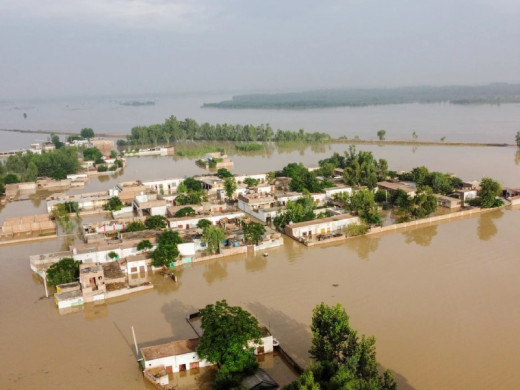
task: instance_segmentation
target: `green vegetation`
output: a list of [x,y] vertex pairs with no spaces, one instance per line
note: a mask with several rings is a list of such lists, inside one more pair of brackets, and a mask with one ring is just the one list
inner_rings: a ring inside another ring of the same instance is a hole
[[312,335],[312,343],[309,352],[314,361],[298,380],[284,389],[291,390],[306,389],[319,390],[356,389],[385,390],[395,390],[398,386],[392,374],[388,369],[380,376],[378,369],[379,364],[376,359],[375,338],[363,335],[359,337],[358,332],[349,325],[349,317],[341,305],[331,306],[322,303],[314,308],[311,327]]
[[56,149],[59,149],[65,146],[66,145],[62,142],[60,140],[59,136],[54,134],[51,134],[50,140],[54,145]]
[[378,88],[370,89],[343,89],[310,91],[295,93],[261,94],[254,94],[233,96],[232,100],[215,103],[205,103],[202,107],[209,107],[239,109],[249,108],[260,109],[299,109],[350,106],[382,105],[391,104],[424,103],[435,103],[448,102],[452,104],[489,104],[512,103],[520,102],[520,84],[513,84],[498,83],[482,86],[456,86],[422,87]]
[[[182,144],[177,143],[175,146],[175,155],[183,157],[193,157],[202,156],[209,153],[213,153],[218,152],[225,153],[225,149],[221,147],[214,145],[209,145],[196,143]],[[118,140],[118,145],[123,140]]]
[[379,140],[385,140],[386,131],[382,129],[377,132],[377,137],[378,135]]
[[202,189],[201,182],[195,179],[191,178],[186,178],[183,183],[180,184],[177,189],[178,194],[175,200],[175,204],[177,205],[200,204],[204,201],[206,201],[206,194]]
[[295,201],[288,201],[284,212],[276,216],[273,221],[275,227],[279,228],[283,228],[287,225],[291,223],[296,223],[305,221],[309,221],[315,219],[316,217],[313,211],[314,207],[314,202],[312,198],[309,193],[305,193],[303,197]]
[[200,219],[197,223],[197,227],[201,229],[204,229],[212,225],[212,222],[210,220],[206,219]]
[[144,223],[140,221],[132,221],[126,225],[126,227],[124,230],[124,232],[134,232],[146,230],[146,227]]
[[131,134],[127,136],[127,140],[118,140],[118,146],[131,145],[147,145],[168,144],[181,141],[190,140],[249,142],[326,142],[330,140],[330,135],[316,132],[312,133],[308,133],[301,129],[298,131],[282,130],[278,129],[275,133],[271,127],[263,124],[258,126],[248,125],[237,125],[221,124],[213,125],[208,123],[204,123],[200,125],[194,120],[189,118],[180,122],[174,115],[165,120],[164,124],[155,124],[148,126],[140,126],[132,128]]
[[233,196],[234,192],[237,188],[237,186],[236,181],[234,177],[227,177],[224,179],[224,183],[223,183],[226,195],[229,199],[233,199]]
[[52,286],[56,286],[60,284],[70,283],[76,281],[79,276],[79,266],[80,262],[76,261],[72,258],[63,258],[58,262],[51,265],[46,272],[46,278],[48,283]]
[[248,177],[244,179],[244,184],[246,184],[248,188],[249,187],[254,187],[258,185],[260,180],[256,179],[249,177]]
[[108,169],[107,165],[98,165],[96,168],[97,172],[107,172],[108,170]]
[[122,209],[123,207],[124,206],[119,197],[115,196],[111,198],[110,198],[107,203],[104,207],[105,210],[116,211],[118,211]]
[[36,181],[37,177],[49,177],[55,179],[65,179],[68,174],[76,173],[79,167],[77,149],[73,147],[64,147],[46,153],[36,154],[29,152],[22,154],[10,155],[5,162],[0,164],[0,181],[6,184],[11,182],[28,181]]
[[220,178],[226,178],[233,177],[233,175],[230,171],[225,168],[221,168],[217,170],[217,176]]
[[153,244],[148,240],[143,240],[139,242],[137,246],[137,250],[140,251],[148,250],[152,248],[153,248]]
[[[98,149],[94,147],[90,147],[92,148],[87,148],[83,150],[83,157],[84,161],[95,161],[96,163],[101,160],[103,156],[102,152]],[[100,162],[100,163],[104,163],[104,160]]]
[[257,245],[258,245],[262,237],[265,233],[266,230],[264,226],[260,223],[250,222],[252,223],[246,224],[245,224],[243,228],[244,236],[245,237],[247,242]]
[[519,148],[520,146],[520,132],[519,130],[516,134],[516,143]]
[[399,217],[399,221],[403,222],[413,219],[423,218],[435,212],[437,205],[437,199],[433,194],[433,190],[428,186],[425,185],[418,187],[416,194],[413,198],[401,189],[397,190],[389,200],[397,209],[396,213]]
[[447,194],[451,193],[456,189],[460,189],[462,186],[462,180],[454,176],[439,172],[429,172],[427,168],[423,166],[412,169],[412,171],[399,175],[399,179],[405,181],[413,181],[419,186],[426,186],[431,187],[434,193],[443,194]]
[[350,224],[345,228],[345,232],[347,236],[357,236],[366,234],[368,230],[368,226],[367,225],[363,223],[358,224],[356,223],[352,223],[354,224]]
[[164,216],[158,215],[154,215],[156,216],[151,216],[146,219],[145,222],[146,229],[161,229],[166,228],[166,219]]
[[119,257],[119,255],[115,252],[112,251],[108,253],[108,257],[113,260],[117,260]]
[[221,228],[216,226],[208,226],[204,228],[203,233],[201,238],[201,242],[207,245],[208,250],[212,253],[218,252],[221,242],[226,239],[225,231]]
[[200,311],[201,317],[201,327],[203,332],[196,350],[198,356],[220,366],[213,385],[214,389],[229,389],[238,388],[243,377],[253,373],[258,366],[253,352],[253,348],[249,346],[249,342],[261,343],[261,332],[257,320],[248,312],[237,306],[229,306],[225,300],[208,305]]
[[236,144],[235,146],[236,150],[241,151],[246,151],[244,152],[251,151],[255,151],[262,150],[266,147],[262,144],[255,143],[251,144]]
[[186,178],[183,182],[184,186],[186,187],[188,191],[202,191],[201,182],[193,178]]
[[502,192],[502,188],[500,184],[496,181],[490,178],[486,177],[481,180],[480,186],[481,188],[478,193],[478,197],[470,201],[470,204],[474,206],[478,206],[482,208],[487,208],[498,207],[502,205],[503,201],[495,197],[499,196]]
[[95,134],[92,128],[82,128],[80,132],[80,136],[84,139],[88,139],[96,137],[95,136]]
[[184,207],[177,211],[174,216],[176,218],[184,217],[188,216],[192,216],[196,215],[196,214],[195,210],[191,207]]
[[76,213],[77,217],[76,222],[80,220],[78,212],[79,212],[79,206],[77,202],[64,202],[66,203],[55,204],[50,214],[57,222],[60,225],[64,232],[69,233],[73,231],[75,224],[70,215],[72,213]]
[[178,244],[182,243],[182,239],[180,237],[178,233],[171,230],[166,230],[161,233],[158,245],[156,249],[152,252],[150,256],[153,260],[151,265],[158,267],[164,266],[168,266],[171,262],[175,261],[179,254],[179,251],[177,247]]
[[290,185],[291,191],[302,192],[306,190],[312,193],[320,192],[323,188],[335,187],[334,183],[326,179],[322,181],[317,180],[317,172],[311,172],[301,163],[291,163],[284,167],[282,171],[276,172],[276,177],[289,177],[292,179]]

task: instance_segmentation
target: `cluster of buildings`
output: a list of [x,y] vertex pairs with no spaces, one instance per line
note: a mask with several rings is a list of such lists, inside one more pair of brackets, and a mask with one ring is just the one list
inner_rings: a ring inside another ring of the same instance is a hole
[[217,170],[222,168],[229,169],[233,169],[233,161],[229,158],[227,154],[220,152],[216,152],[214,153],[210,153],[206,154],[202,159],[197,160],[197,164],[207,169],[215,169]]

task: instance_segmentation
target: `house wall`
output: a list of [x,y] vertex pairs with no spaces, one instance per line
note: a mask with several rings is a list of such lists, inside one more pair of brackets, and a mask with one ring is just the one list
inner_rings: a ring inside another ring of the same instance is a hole
[[246,213],[239,211],[241,212],[235,212],[218,215],[201,215],[195,216],[190,219],[182,219],[178,220],[172,219],[169,220],[169,228],[175,228],[182,229],[195,228],[198,222],[202,219],[207,219],[212,222],[213,225],[215,225],[225,218],[231,219],[244,217]]
[[316,235],[330,233],[340,231],[349,225],[355,223],[359,223],[359,217],[351,217],[353,218],[346,219],[336,220],[304,226],[298,227],[291,227],[291,225],[286,226],[285,230],[286,234],[293,237],[297,239],[304,236],[303,233],[309,234]]
[[189,353],[175,356],[171,356],[148,361],[145,361],[145,368],[157,367],[163,365],[168,369],[168,367],[172,367],[172,372],[179,372],[179,365],[186,364],[186,370],[190,370],[190,363],[198,362],[200,368],[213,365],[202,358],[201,360],[195,352],[193,353]]
[[337,187],[339,188],[334,188],[326,189],[325,192],[327,198],[332,198],[334,194],[347,193],[350,195],[348,196],[352,195],[352,188],[348,187]]

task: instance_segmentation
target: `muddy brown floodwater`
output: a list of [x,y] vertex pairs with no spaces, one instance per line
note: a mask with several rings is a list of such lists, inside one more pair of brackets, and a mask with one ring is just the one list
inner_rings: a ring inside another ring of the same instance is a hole
[[[350,316],[352,325],[362,333],[376,336],[378,359],[384,367],[394,371],[402,389],[505,389],[520,388],[520,308],[520,241],[520,211],[519,207],[443,224],[377,236],[355,238],[343,243],[310,249],[286,238],[286,246],[269,251],[269,256],[251,255],[194,265],[178,270],[179,284],[158,276],[151,276],[155,290],[100,305],[86,305],[83,311],[63,316],[58,313],[52,299],[42,299],[44,291],[41,281],[30,272],[28,255],[59,250],[63,242],[53,241],[0,248],[0,344],[3,357],[0,372],[0,389],[151,389],[144,381],[136,363],[131,329],[134,325],[139,344],[143,346],[193,336],[193,332],[184,319],[187,313],[224,298],[234,305],[241,305],[258,317],[302,365],[308,363],[309,329],[313,307],[320,302],[343,304]],[[190,160],[172,161],[171,169],[159,168],[145,159],[150,174],[160,177],[179,176],[183,171],[191,175]],[[29,200],[10,204],[2,211],[1,218],[19,212],[36,213]],[[503,181],[519,182],[518,168],[510,156],[501,156],[510,163]],[[261,171],[271,161],[251,158],[240,171]],[[121,181],[133,175],[146,176],[132,162]],[[490,152],[497,163],[501,167],[500,156]],[[284,165],[285,157],[278,157],[278,166]],[[111,178],[104,188],[118,180]],[[448,160],[455,162],[455,152]]]

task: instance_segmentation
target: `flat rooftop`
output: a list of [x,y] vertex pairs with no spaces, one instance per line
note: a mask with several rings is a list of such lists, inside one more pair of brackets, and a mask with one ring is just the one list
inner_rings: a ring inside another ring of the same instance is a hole
[[335,216],[307,221],[302,222],[288,225],[288,227],[292,228],[296,228],[305,226],[309,226],[319,224],[331,222],[340,220],[344,220],[354,218],[358,218],[350,214],[343,214],[341,215]]
[[197,338],[181,340],[159,345],[149,347],[141,348],[141,352],[145,360],[149,361],[166,357],[180,355],[188,353],[194,353],[199,343],[199,339]]

